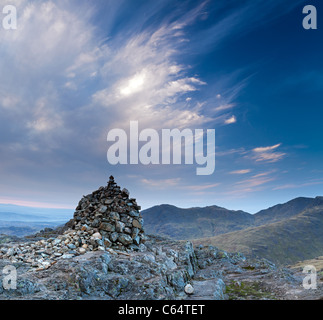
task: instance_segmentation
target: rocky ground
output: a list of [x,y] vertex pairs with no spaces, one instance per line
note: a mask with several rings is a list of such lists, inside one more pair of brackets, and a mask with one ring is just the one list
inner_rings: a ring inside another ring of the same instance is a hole
[[[54,230],[47,229],[33,236],[23,238],[0,236],[0,275],[2,276],[0,286],[0,299],[5,300],[168,300],[184,300],[269,299],[273,300],[290,299],[318,299],[323,296],[321,282],[316,290],[305,290],[302,286],[302,281],[305,275],[290,269],[279,268],[265,260],[251,260],[238,253],[228,253],[210,245],[194,247],[191,242],[176,241],[145,234],[143,217],[135,199],[129,197],[129,190],[119,188],[111,175],[107,187],[102,187],[81,199],[71,220],[63,226]],[[15,270],[17,274],[15,287],[8,276]]]
[[153,236],[147,236],[147,241],[136,250],[121,251],[101,246],[99,240],[93,234],[88,236],[89,243],[96,242],[91,251],[89,247],[84,252],[81,245],[76,248],[70,245],[78,241],[76,231],[68,229],[50,237],[50,232],[44,237],[25,239],[5,237],[0,238],[0,249],[2,253],[0,264],[1,271],[6,265],[14,265],[17,270],[17,289],[5,290],[0,284],[0,299],[5,300],[38,300],[71,300],[111,300],[115,299],[126,300],[164,300],[173,299],[180,300],[271,299],[276,300],[293,299],[318,299],[323,297],[321,283],[316,290],[305,290],[302,286],[303,274],[286,269],[281,269],[266,260],[250,260],[238,253],[228,253],[213,247],[193,247],[191,242],[179,242]]

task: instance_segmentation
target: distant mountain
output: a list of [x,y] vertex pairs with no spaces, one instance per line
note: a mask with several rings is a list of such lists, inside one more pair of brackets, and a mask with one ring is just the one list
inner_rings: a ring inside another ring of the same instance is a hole
[[214,236],[234,231],[242,230],[251,227],[255,227],[285,220],[297,215],[308,209],[323,205],[323,197],[310,198],[300,197],[283,204],[279,204],[264,210],[262,210],[255,214],[251,214],[243,211],[235,211],[216,206],[200,207],[189,208],[185,209],[166,204],[156,206],[142,211],[142,214],[145,220],[145,226],[146,232],[161,235],[180,240]]
[[[310,198],[300,197],[283,204],[279,204],[259,212],[253,215],[247,212],[230,210],[218,206],[198,207],[185,209],[166,204],[156,206],[142,211],[146,233],[164,236],[178,240],[192,240],[196,243],[211,244],[227,251],[240,251],[247,255],[266,258],[280,264],[291,264],[301,260],[314,258],[318,256],[323,256],[323,197]],[[8,207],[1,207],[8,210],[2,212],[0,204],[0,232],[18,236],[34,233],[46,227],[54,227],[68,221],[73,215],[73,210],[56,210],[51,209],[46,210],[29,208],[15,207],[18,212],[10,212]]]
[[212,206],[201,208],[200,207],[185,209],[170,205],[158,205],[141,212],[145,222],[145,227],[146,233],[153,234],[157,234],[179,240],[184,239],[194,239],[204,237],[210,237],[218,234],[222,234],[227,232],[244,229],[254,225],[254,218],[251,214],[241,211],[228,210],[217,206]]
[[242,211],[234,211],[214,206],[202,208],[195,208],[183,209],[168,205],[155,206],[142,212],[145,222],[146,233],[157,234],[179,240],[189,239],[202,244],[211,244],[228,251],[239,251],[252,256],[264,257],[281,264],[294,263],[300,260],[310,259],[323,254],[323,197],[309,198],[300,197],[283,204],[280,204],[259,212],[253,215]]
[[297,215],[307,209],[310,209],[314,207],[323,205],[323,197],[310,198],[300,197],[283,204],[279,204],[267,209],[260,211],[254,215],[255,219],[255,225],[258,226],[283,220]]
[[203,239],[194,240],[195,244],[213,245],[225,250],[236,252],[239,251],[247,255],[257,257],[263,257],[278,264],[293,264],[298,261],[315,258],[323,255],[323,206],[306,209],[301,213],[288,219],[260,226]]
[[73,210],[65,209],[34,208],[30,207],[19,206],[7,204],[0,204],[0,234],[4,234],[21,237],[35,233],[45,228],[54,228],[65,223],[70,220],[73,216]]
[[[29,214],[22,214],[10,212],[0,212],[0,221],[4,221],[8,222],[12,221],[16,222],[20,221],[23,222],[27,222],[44,221],[46,218],[41,216]],[[48,217],[49,221],[53,219],[50,217]]]
[[11,220],[20,221],[67,221],[73,217],[74,210],[68,209],[43,208],[30,207],[13,205],[9,204],[0,204],[0,220],[11,221]]
[[34,222],[22,223],[18,222],[14,224],[12,223],[8,224],[0,222],[0,234],[2,235],[6,235],[20,237],[24,237],[30,235],[32,235],[46,228],[54,229],[55,228],[59,226],[61,224],[53,223],[32,223]]

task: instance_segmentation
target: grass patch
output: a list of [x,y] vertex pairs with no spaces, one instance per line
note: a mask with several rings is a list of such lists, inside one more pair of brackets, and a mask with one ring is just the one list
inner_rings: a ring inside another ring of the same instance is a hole
[[250,265],[249,265],[247,266],[243,266],[242,268],[246,270],[252,270],[250,271],[255,270],[255,267]]
[[274,293],[264,290],[259,282],[239,282],[233,281],[228,285],[226,287],[226,292],[225,292],[228,296],[229,300],[274,300],[276,299]]

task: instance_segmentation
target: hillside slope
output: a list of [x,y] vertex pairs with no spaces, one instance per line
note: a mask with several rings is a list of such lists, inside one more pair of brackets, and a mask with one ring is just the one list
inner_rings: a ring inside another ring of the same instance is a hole
[[323,206],[323,197],[310,198],[300,197],[284,203],[276,205],[267,209],[260,211],[253,215],[243,211],[235,211],[216,206],[200,207],[185,209],[166,204],[153,207],[142,211],[142,215],[145,220],[145,228],[147,233],[165,236],[178,240],[202,238],[215,236],[252,227],[256,227],[282,221],[296,216],[306,210],[319,206]]
[[204,237],[208,237],[232,231],[239,230],[253,226],[254,222],[254,218],[251,214],[241,211],[234,211],[216,206],[212,206],[201,208],[194,208],[184,209],[169,205],[159,205],[143,211],[141,212],[145,222],[145,229],[147,234],[156,234],[178,240],[193,239]]
[[323,205],[309,209],[307,209],[301,213],[291,218],[258,227],[254,227],[209,238],[199,239],[193,241],[195,244],[214,245],[224,250],[233,251],[239,251],[251,256],[262,257],[266,258],[278,264],[291,264],[301,260],[309,259],[323,255]]
[[298,197],[283,204],[279,204],[264,210],[260,211],[254,215],[255,219],[255,226],[258,226],[270,223],[281,221],[290,218],[299,214],[303,212],[304,210],[319,206],[323,206],[323,197],[310,198],[302,197]]

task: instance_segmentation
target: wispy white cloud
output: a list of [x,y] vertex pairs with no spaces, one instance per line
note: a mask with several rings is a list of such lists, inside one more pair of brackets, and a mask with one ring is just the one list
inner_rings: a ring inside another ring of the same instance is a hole
[[46,97],[43,97],[36,101],[35,106],[33,112],[33,119],[27,123],[27,127],[32,130],[38,132],[42,134],[45,132],[51,131],[55,129],[59,129],[63,123],[60,114],[55,113],[53,109],[49,106],[50,102],[49,102]]
[[215,152],[215,156],[218,157],[223,157],[227,156],[236,155],[241,156],[246,154],[248,152],[244,149],[246,148],[240,147],[242,148],[232,149],[220,151]]
[[[142,126],[156,129],[163,128],[205,127],[207,123],[235,123],[236,117],[227,118],[226,113],[218,117],[204,112],[208,105],[205,100],[198,101],[193,93],[207,89],[209,85],[182,62],[183,53],[180,40],[185,40],[187,27],[196,22],[206,10],[207,1],[199,3],[188,11],[170,13],[167,18],[142,28],[161,9],[162,2],[149,4],[145,20],[141,16],[132,21],[133,31],[126,25],[113,35],[107,34],[92,23],[98,7],[85,1],[81,1],[76,12],[73,1],[41,1],[15,0],[19,14],[19,28],[13,33],[1,33],[0,66],[2,71],[0,75],[0,109],[17,122],[27,138],[25,142],[25,149],[41,141],[50,141],[55,144],[72,145],[76,149],[81,147],[81,143],[72,143],[77,137],[83,144],[91,141],[90,148],[98,148],[95,154],[100,151],[108,129],[113,127],[126,128],[131,120],[139,120]],[[112,13],[106,31],[110,32],[121,8],[118,4],[109,5]],[[214,113],[226,111],[234,107],[233,103],[219,95],[222,104],[215,108]]]
[[144,185],[155,188],[162,189],[173,187],[177,187],[181,181],[181,178],[167,179],[147,179],[143,178],[145,179],[141,179],[141,181]]
[[255,148],[252,150],[252,154],[251,158],[257,162],[271,162],[273,163],[282,160],[286,155],[286,153],[275,151],[275,150],[281,146],[281,143],[275,145],[266,147],[261,147]]
[[221,183],[213,183],[215,184],[198,185],[191,185],[185,186],[182,188],[193,191],[194,192],[198,192],[206,190],[215,188],[221,185]]
[[274,146],[264,147],[259,147],[252,150],[257,153],[261,153],[271,151],[276,149],[281,146],[281,142],[280,144],[272,145]]
[[158,189],[171,189],[173,188],[177,190],[187,190],[191,192],[193,194],[218,187],[221,183],[217,183],[198,185],[199,184],[193,185],[189,185],[185,183],[184,183],[183,179],[179,178],[167,179],[149,179],[143,178],[140,180],[144,185]]
[[225,197],[226,196],[237,198],[241,198],[245,197],[250,194],[265,190],[265,189],[269,188],[269,183],[275,181],[276,179],[275,177],[271,177],[267,176],[268,177],[253,177],[249,179],[245,179],[237,182],[233,184],[230,188],[230,190],[223,191],[222,193]]
[[267,176],[271,174],[276,172],[277,171],[276,169],[272,169],[272,170],[266,172],[262,172],[257,174],[253,176],[253,178],[257,178]]
[[234,174],[241,175],[246,174],[251,172],[251,169],[245,169],[241,170],[231,171],[230,174]]
[[[120,44],[109,44],[117,46],[111,52],[101,71],[101,76],[109,83],[106,87],[94,93],[91,108],[103,107],[109,109],[110,115],[113,108],[113,115],[114,123],[110,123],[119,127],[124,127],[128,125],[130,120],[139,120],[143,127],[165,128],[170,125],[177,123],[176,127],[201,125],[212,119],[202,115],[201,105],[197,101],[193,102],[191,97],[187,97],[187,94],[200,90],[200,86],[206,86],[205,82],[195,76],[188,76],[182,65],[177,62],[179,52],[176,48],[178,35],[174,34],[173,22],[169,25],[163,25],[153,32],[146,31],[140,34],[136,34]],[[114,83],[109,82],[111,75],[115,77]],[[186,106],[188,101],[192,103],[190,107]]]
[[265,184],[271,181],[275,180],[275,178],[273,177],[254,177],[249,179],[248,179],[237,182],[236,185],[240,185],[239,186],[243,185],[243,188],[251,188],[260,186]]
[[272,189],[274,190],[278,190],[291,189],[300,188],[317,185],[323,184],[323,179],[317,179],[304,183],[294,184],[296,183],[285,184],[278,186]]
[[220,105],[220,106],[215,108],[215,111],[218,112],[228,110],[233,108],[237,105],[232,103],[230,104]]

